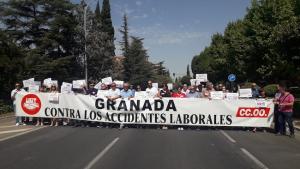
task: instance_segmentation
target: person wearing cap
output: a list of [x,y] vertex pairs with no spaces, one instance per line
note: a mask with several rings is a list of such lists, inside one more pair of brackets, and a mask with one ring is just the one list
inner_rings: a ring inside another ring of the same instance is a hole
[[[11,98],[13,102],[13,108],[15,114],[16,112],[16,96],[22,92],[26,92],[23,88],[22,90],[21,84],[17,82],[15,85],[15,89],[11,91]],[[16,116],[16,126],[19,126],[22,122],[22,117],[18,116]],[[24,122],[23,125],[26,125]]]

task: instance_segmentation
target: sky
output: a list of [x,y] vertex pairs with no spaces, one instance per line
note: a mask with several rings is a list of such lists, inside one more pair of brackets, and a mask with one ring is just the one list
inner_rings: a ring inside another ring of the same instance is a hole
[[[121,54],[119,42],[121,38],[121,36],[118,30],[122,24],[122,17],[126,11],[128,16],[129,32],[131,36],[136,36],[144,38],[144,47],[148,50],[149,60],[155,63],[164,60],[166,68],[170,70],[171,74],[175,73],[178,76],[186,75],[187,65],[191,63],[193,57],[201,52],[206,47],[210,44],[212,35],[216,33],[223,33],[225,28],[228,23],[243,18],[246,13],[247,9],[251,2],[251,0],[110,0],[112,20],[115,30],[116,41],[115,42],[117,55]],[[87,2],[92,9],[94,9],[98,0],[87,0]],[[78,2],[81,0],[73,0],[73,2]],[[102,4],[102,0],[100,0],[100,4]]]

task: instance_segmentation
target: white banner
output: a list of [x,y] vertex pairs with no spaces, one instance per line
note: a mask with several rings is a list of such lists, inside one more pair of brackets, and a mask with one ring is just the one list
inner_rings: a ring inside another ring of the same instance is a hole
[[[58,98],[53,99],[49,93],[21,93],[17,95],[16,104],[16,116],[40,117],[53,118],[66,118],[113,123],[148,124],[171,125],[185,125],[208,126],[237,126],[260,127],[270,127],[273,120],[273,104],[272,100],[258,100],[253,99],[227,100],[214,100],[194,98],[174,98],[152,99],[118,99],[114,103],[104,98],[98,98],[93,96],[83,95],[58,94]],[[262,105],[265,107],[258,107]]]

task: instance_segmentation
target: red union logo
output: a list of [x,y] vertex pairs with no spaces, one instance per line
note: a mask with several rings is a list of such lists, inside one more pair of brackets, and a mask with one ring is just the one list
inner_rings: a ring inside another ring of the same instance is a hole
[[21,106],[24,112],[30,115],[34,115],[38,113],[41,108],[41,101],[37,95],[33,94],[28,94],[23,97],[21,102]]
[[237,112],[236,117],[240,117],[255,118],[267,118],[269,114],[270,110],[270,108],[252,108],[242,107],[240,108],[239,108]]

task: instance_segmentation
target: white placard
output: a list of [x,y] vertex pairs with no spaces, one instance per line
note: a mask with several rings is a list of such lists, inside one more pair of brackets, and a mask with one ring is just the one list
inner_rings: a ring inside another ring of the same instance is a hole
[[28,92],[39,92],[39,86],[35,85],[30,85],[28,88]]
[[158,89],[158,83],[152,83],[152,86]]
[[96,89],[100,90],[101,88],[102,82],[98,82],[94,87]]
[[50,93],[49,96],[49,102],[58,102],[59,100],[59,93]]
[[238,100],[239,94],[237,93],[228,93],[224,94],[226,95],[226,100]]
[[61,88],[61,93],[67,94],[72,93],[72,84],[70,83],[63,82]]
[[102,79],[102,83],[107,84],[105,85],[110,85],[112,82],[112,77],[107,77]]
[[207,82],[208,81],[207,74],[196,74],[196,79],[197,79],[201,82]]
[[35,85],[37,86],[41,86],[41,81],[34,81]]
[[211,91],[210,94],[210,98],[214,100],[220,100],[224,99],[224,93],[221,91]]
[[53,86],[53,85],[57,87],[58,87],[58,81],[56,80],[52,80],[51,82],[51,86]]
[[252,96],[252,92],[251,88],[248,88],[244,89],[239,89],[239,97],[242,98],[251,98]]
[[190,79],[191,86],[197,85],[197,79]]
[[46,78],[48,79],[44,79],[43,84],[44,85],[48,88],[50,88],[52,84],[51,85],[52,79],[50,78]]
[[23,80],[23,87],[25,87],[25,88],[30,86],[31,85],[35,85],[34,78],[29,78],[31,79]]
[[173,88],[173,84],[172,83],[168,83],[167,85],[169,90],[172,90]]
[[114,83],[116,83],[116,87],[119,88],[123,88],[124,81],[114,80]]
[[85,80],[73,80],[72,83],[74,89],[82,89],[85,85],[86,87],[86,83]]

